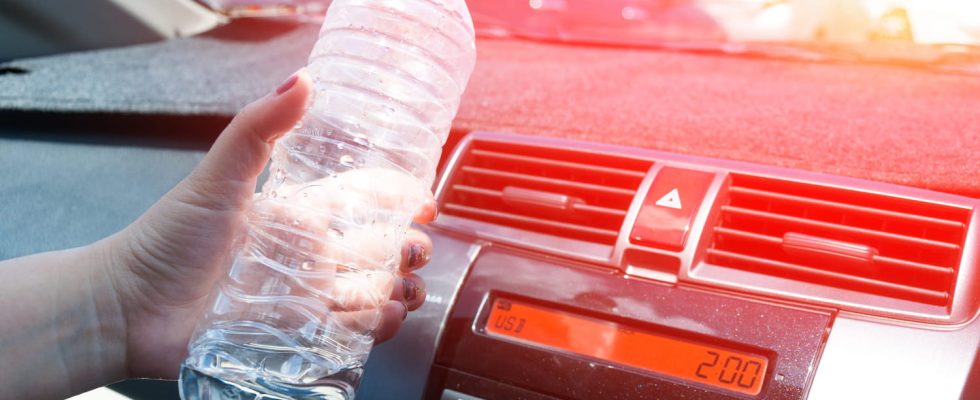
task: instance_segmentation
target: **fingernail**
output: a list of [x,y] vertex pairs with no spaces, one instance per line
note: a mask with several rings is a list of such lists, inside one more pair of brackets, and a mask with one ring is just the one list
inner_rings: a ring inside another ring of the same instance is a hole
[[408,279],[403,279],[403,297],[406,303],[414,301],[418,295],[418,288],[416,284],[412,281]]
[[409,252],[409,267],[412,269],[418,268],[427,262],[428,256],[425,247],[417,243],[413,243],[415,244],[410,245]]
[[281,83],[276,90],[276,95],[280,95],[286,92],[294,86],[298,79],[298,73],[295,73]]

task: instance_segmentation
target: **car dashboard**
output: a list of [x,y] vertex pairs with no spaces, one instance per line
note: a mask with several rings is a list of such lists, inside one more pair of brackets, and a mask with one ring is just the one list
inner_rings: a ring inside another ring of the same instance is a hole
[[[435,244],[429,265],[420,271],[427,285],[427,303],[409,315],[398,335],[373,349],[357,397],[361,399],[804,399],[980,399],[978,238],[976,132],[977,77],[887,66],[845,65],[483,38],[478,41],[479,60],[456,119],[435,189],[442,215],[426,230]],[[231,115],[306,62],[317,27],[238,22],[200,36],[147,45],[14,61],[0,79],[0,165],[12,172],[0,184],[5,258],[89,243],[123,228],[191,171]],[[113,387],[137,399],[174,398],[176,385],[134,381]]]
[[574,141],[475,131],[462,140],[448,158],[436,190],[442,214],[429,230],[437,250],[424,273],[430,295],[420,313],[410,316],[398,337],[373,352],[361,392],[369,398],[421,397],[428,399],[590,399],[691,398],[695,399],[968,398],[976,383],[976,359],[980,336],[977,290],[978,219],[975,199],[874,182],[745,163]]

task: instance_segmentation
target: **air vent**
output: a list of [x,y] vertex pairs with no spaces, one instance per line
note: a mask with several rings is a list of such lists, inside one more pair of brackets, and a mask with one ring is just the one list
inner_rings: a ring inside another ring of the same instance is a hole
[[732,174],[729,203],[721,207],[720,223],[714,229],[714,240],[708,251],[708,263],[767,274],[804,282],[945,307],[950,300],[963,244],[969,213],[968,209],[899,197],[748,175]]
[[447,214],[567,238],[610,245],[614,244],[625,216],[640,184],[652,164],[649,160],[569,149],[542,147],[522,143],[475,139],[465,148],[443,190],[441,211]]

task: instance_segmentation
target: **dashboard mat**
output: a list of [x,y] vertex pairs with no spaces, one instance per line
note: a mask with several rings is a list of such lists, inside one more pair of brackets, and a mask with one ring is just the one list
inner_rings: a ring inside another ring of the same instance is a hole
[[[479,61],[456,120],[457,131],[490,130],[587,140],[759,163],[901,184],[980,198],[980,157],[980,77],[893,66],[817,63],[684,52],[586,46],[483,37],[478,43]],[[200,36],[144,45],[13,61],[6,65],[19,73],[0,74],[0,110],[160,114],[230,115],[303,65],[316,36],[316,27],[254,21],[239,21]]]

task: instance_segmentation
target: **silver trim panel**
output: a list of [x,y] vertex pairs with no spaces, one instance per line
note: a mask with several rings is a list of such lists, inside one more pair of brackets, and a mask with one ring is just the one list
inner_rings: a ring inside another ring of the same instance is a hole
[[419,228],[429,234],[433,242],[433,251],[429,264],[417,272],[426,282],[426,303],[416,311],[411,312],[394,338],[377,346],[373,351],[365,367],[364,380],[360,386],[357,395],[358,400],[380,399],[411,399],[422,398],[438,345],[446,320],[467,272],[482,248],[481,244],[451,236],[433,229]]

